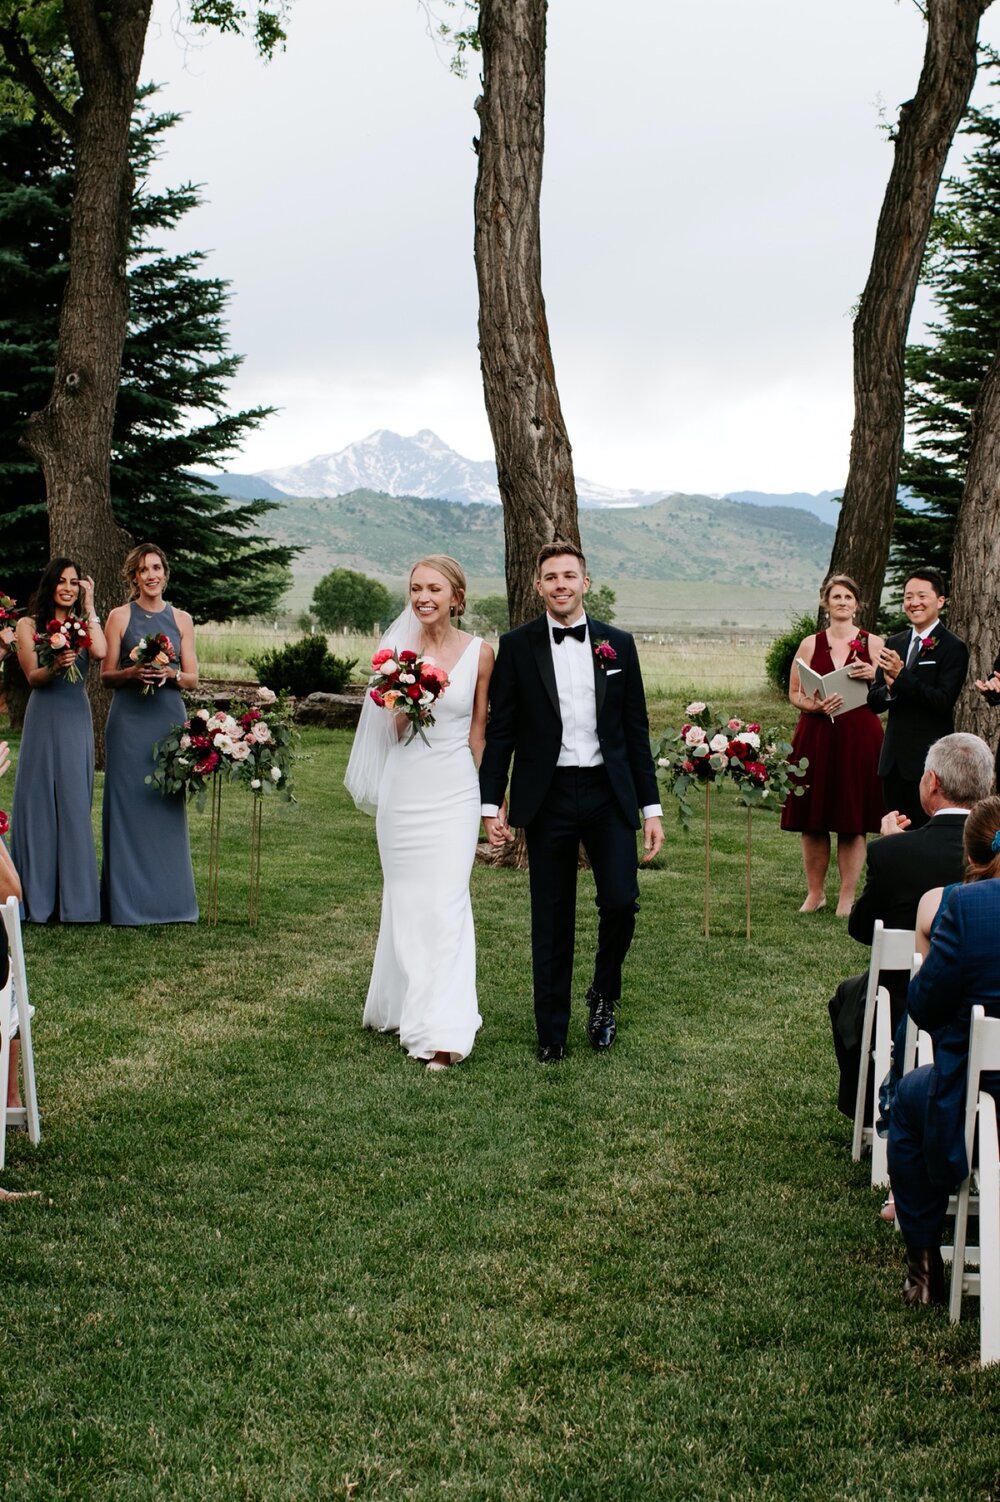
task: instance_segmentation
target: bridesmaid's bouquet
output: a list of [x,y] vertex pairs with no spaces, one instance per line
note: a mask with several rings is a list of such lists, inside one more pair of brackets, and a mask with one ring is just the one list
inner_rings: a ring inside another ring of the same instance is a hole
[[7,625],[14,625],[18,617],[15,600],[7,594],[0,591],[0,628]]
[[422,657],[412,650],[397,652],[384,647],[372,656],[373,672],[368,685],[370,697],[378,705],[390,711],[404,713],[411,724],[404,745],[419,735],[428,744],[423,728],[434,724],[433,705],[449,684],[448,674],[429,657]]
[[[176,659],[176,653],[172,643],[167,636],[161,633],[151,633],[141,639],[129,654],[129,659],[141,665],[152,665],[165,668]],[[152,682],[143,682],[141,692],[145,695],[155,692],[157,685]]]
[[[44,632],[35,632],[33,639],[39,665],[55,671],[61,671],[67,682],[74,683],[81,681],[81,675],[76,665],[75,658],[80,652],[89,648],[91,644],[86,622],[70,614],[64,621],[54,619],[49,621]],[[64,669],[56,669],[55,662],[57,655],[68,649],[74,653],[74,660]]]

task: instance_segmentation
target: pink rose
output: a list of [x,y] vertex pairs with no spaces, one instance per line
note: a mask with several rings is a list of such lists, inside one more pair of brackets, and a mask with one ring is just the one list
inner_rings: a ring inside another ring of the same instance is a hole
[[388,648],[383,648],[376,652],[371,659],[373,669],[380,669],[385,663],[393,658],[394,654],[392,650]]
[[271,732],[266,723],[262,721],[257,721],[247,733],[247,738],[260,744],[265,744],[271,740]]
[[385,702],[383,697],[377,689],[372,688],[369,692],[370,697],[379,707],[383,707]]

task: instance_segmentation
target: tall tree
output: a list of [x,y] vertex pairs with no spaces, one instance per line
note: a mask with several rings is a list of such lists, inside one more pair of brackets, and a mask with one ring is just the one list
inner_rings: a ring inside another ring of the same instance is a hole
[[902,106],[896,131],[894,160],[878,223],[871,266],[854,327],[854,381],[855,415],[848,472],[830,570],[847,572],[859,580],[868,625],[874,623],[882,589],[894,517],[903,437],[905,340],[936,196],[950,146],[967,105],[976,76],[979,21],[992,0],[926,0],[927,38],[921,74],[914,98]]
[[932,226],[921,283],[931,291],[938,316],[928,326],[929,340],[909,345],[906,352],[907,441],[900,479],[912,496],[899,499],[890,557],[890,576],[899,583],[910,566],[928,563],[950,576],[956,524],[969,459],[973,413],[1000,338],[1000,119],[991,110],[972,110],[962,131],[980,141],[966,158],[962,175],[948,180]]
[[[127,539],[115,521],[110,499],[110,462],[114,416],[128,316],[127,262],[134,177],[130,157],[130,129],[152,0],[0,0],[0,46],[14,77],[67,136],[72,146],[73,172],[69,267],[62,303],[52,386],[46,406],[32,415],[25,428],[23,443],[44,472],[51,551],[88,558],[93,568],[101,612],[120,599],[119,564]],[[196,0],[188,7],[192,24],[239,30],[248,16],[237,0]],[[259,48],[268,55],[282,39],[283,0],[258,0],[252,25]],[[64,41],[68,43],[76,83],[67,92]]]
[[483,93],[476,103],[480,124],[475,210],[475,256],[479,293],[479,334],[485,401],[494,443],[504,518],[507,586],[511,621],[515,626],[539,611],[533,569],[538,548],[557,538],[580,544],[571,448],[559,401],[542,290],[539,211],[544,145],[546,0],[480,0],[478,38],[483,60]]
[[973,420],[964,491],[956,525],[949,624],[969,644],[971,669],[957,707],[957,725],[991,740],[996,716],[972,685],[977,677],[988,678],[1000,640],[1000,350],[996,351],[983,383]]
[[[275,506],[267,500],[232,506],[207,482],[189,472],[192,464],[217,465],[267,414],[268,408],[228,413],[226,388],[240,361],[229,352],[225,321],[227,283],[198,275],[204,258],[199,252],[165,256],[152,242],[152,235],[174,226],[200,199],[190,186],[154,194],[144,185],[150,163],[176,116],[142,109],[133,132],[133,169],[143,185],[133,198],[128,271],[129,319],[114,426],[111,471],[112,506],[116,522],[134,536],[153,536],[171,555],[173,595],[200,620],[255,614],[271,609],[283,588],[292,549],[277,547],[255,530],[261,516]],[[43,478],[17,441],[28,414],[44,403],[49,388],[58,330],[59,303],[66,275],[72,178],[68,141],[42,117],[20,120],[0,115],[0,553],[3,585],[23,601],[49,555]]]

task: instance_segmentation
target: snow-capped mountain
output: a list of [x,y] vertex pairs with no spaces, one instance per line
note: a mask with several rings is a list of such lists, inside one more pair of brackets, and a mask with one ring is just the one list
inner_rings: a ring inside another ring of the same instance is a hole
[[[339,451],[318,456],[302,464],[259,472],[260,477],[285,494],[297,497],[336,497],[362,488],[396,496],[443,499],[464,504],[478,502],[499,503],[495,462],[465,459],[427,428],[408,438],[381,428]],[[670,491],[648,493],[599,485],[577,477],[578,497],[582,504],[604,507],[639,506],[655,503]]]

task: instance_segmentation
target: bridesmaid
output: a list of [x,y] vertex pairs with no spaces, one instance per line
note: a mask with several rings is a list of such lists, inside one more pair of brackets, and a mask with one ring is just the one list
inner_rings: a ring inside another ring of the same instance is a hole
[[[162,598],[170,571],[165,553],[156,544],[144,543],[130,551],[122,567],[131,597],[130,602],[111,611],[107,621],[108,654],[102,673],[103,681],[115,691],[106,727],[106,763],[103,809],[103,864],[101,890],[103,916],[113,925],[129,926],[198,921],[198,909],[189,849],[186,808],[183,797],[166,797],[145,782],[153,767],[152,747],[186,716],[180,688],[194,689],[199,681],[192,618],[186,611],[175,609]],[[177,659],[165,667],[135,664],[129,653],[150,634],[164,634],[173,645]],[[143,685],[153,685],[154,692],[143,693]]]
[[[107,645],[94,606],[94,584],[69,558],[55,558],[44,569],[26,614],[16,625],[16,646],[19,663],[30,688],[18,761],[12,808],[12,859],[21,879],[25,920],[32,922],[94,923],[100,921],[100,902],[91,814],[94,773],[94,736],[85,680],[89,659],[104,660]],[[71,613],[87,621],[91,647],[77,655],[69,648],[58,654],[50,666],[40,666],[32,637],[54,619],[64,622]],[[66,672],[75,663],[80,676],[76,682],[67,681]]]

